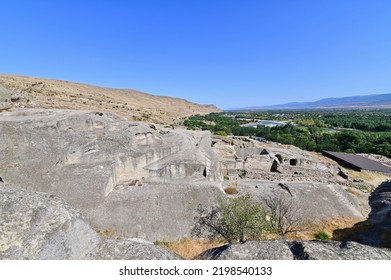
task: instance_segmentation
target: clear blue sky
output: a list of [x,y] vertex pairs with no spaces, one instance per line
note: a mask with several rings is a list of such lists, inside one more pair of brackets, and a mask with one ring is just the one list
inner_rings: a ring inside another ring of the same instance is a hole
[[0,73],[16,74],[29,76],[60,79],[116,88],[131,88],[154,94],[181,97],[198,103],[215,104],[223,109],[235,107],[276,104],[294,101],[311,101],[328,97],[387,93],[391,92],[391,0],[357,0],[302,0],[156,0],[58,1],[54,0],[40,1],[0,0]]

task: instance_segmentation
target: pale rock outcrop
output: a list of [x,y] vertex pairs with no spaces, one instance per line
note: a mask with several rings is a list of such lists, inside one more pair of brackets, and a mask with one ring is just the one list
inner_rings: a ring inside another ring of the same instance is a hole
[[65,259],[73,260],[94,259],[181,259],[179,256],[149,242],[140,240],[118,240],[102,238],[86,223],[83,217],[64,201],[51,194],[30,192],[0,184],[0,259],[11,259],[15,260],[32,259],[60,260]]
[[353,194],[346,191],[350,182],[338,175],[340,168],[337,164],[317,154],[305,151],[290,145],[282,145],[277,143],[257,141],[246,137],[238,137],[234,136],[225,138],[221,137],[214,137],[212,141],[213,148],[219,156],[221,171],[224,175],[224,188],[235,186],[239,194],[251,193],[255,199],[263,202],[267,199],[284,200],[293,210],[297,219],[306,222],[318,222],[338,218],[349,219],[357,221],[361,221],[365,219],[369,211],[367,204],[368,195],[358,190]]
[[391,251],[387,249],[381,249],[368,246],[353,242],[321,241],[300,241],[278,240],[269,240],[267,241],[248,241],[242,244],[237,244],[227,245],[206,251],[197,257],[197,259],[212,260],[391,260]]
[[345,190],[342,186],[338,185],[314,182],[287,182],[285,181],[275,182],[255,180],[248,180],[239,182],[237,188],[240,193],[251,193],[254,198],[261,202],[268,200],[281,201],[280,205],[285,205],[292,213],[294,218],[300,221],[304,224],[320,222],[334,218],[347,218],[354,219],[358,221],[365,220],[367,214],[366,209],[363,209],[356,199]]
[[212,140],[213,148],[220,160],[221,172],[230,178],[234,177],[229,175],[241,174],[244,170],[247,179],[264,179],[276,181],[281,181],[279,174],[282,174],[285,179],[290,178],[294,181],[307,181],[312,180],[320,182],[343,182],[345,179],[338,177],[339,168],[337,164],[329,161],[325,161],[313,156],[313,154],[290,145],[283,145],[271,142],[262,142],[251,139],[247,137],[239,137],[235,136],[230,138],[216,137]]

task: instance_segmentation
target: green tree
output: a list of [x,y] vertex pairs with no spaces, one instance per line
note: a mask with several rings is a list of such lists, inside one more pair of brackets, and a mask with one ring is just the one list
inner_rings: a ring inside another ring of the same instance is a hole
[[242,242],[261,238],[263,233],[270,232],[270,223],[267,219],[267,212],[260,202],[255,202],[250,194],[246,194],[238,197],[227,199],[220,199],[217,207],[214,207],[209,211],[200,205],[197,210],[199,214],[196,220],[196,225],[193,230],[193,234],[199,237],[203,235],[207,232],[209,238],[221,237],[229,243]]

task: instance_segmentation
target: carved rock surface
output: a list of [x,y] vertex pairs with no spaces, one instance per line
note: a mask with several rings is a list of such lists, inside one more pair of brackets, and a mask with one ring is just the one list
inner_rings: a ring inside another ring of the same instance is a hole
[[250,193],[256,198],[262,201],[269,198],[282,199],[293,206],[296,218],[305,222],[315,222],[340,218],[361,221],[365,219],[369,211],[368,202],[368,194],[358,191],[346,191],[350,186],[350,182],[338,175],[340,169],[337,163],[315,153],[304,151],[294,146],[270,142],[266,143],[245,137],[234,136],[225,138],[216,136],[212,140],[214,150],[219,156],[221,171],[224,175],[224,188],[235,186],[239,194]]
[[11,93],[6,88],[1,85],[0,86],[0,111],[10,109],[12,106],[11,97]]
[[240,183],[237,188],[240,193],[251,193],[254,198],[262,202],[269,199],[281,200],[282,205],[287,205],[288,209],[293,213],[295,218],[301,221],[305,224],[311,222],[321,221],[339,217],[348,217],[363,221],[366,217],[366,214],[358,203],[344,188],[339,185],[329,184],[314,182],[289,182],[283,181],[277,182],[248,180]]
[[159,239],[170,240],[180,239],[190,234],[196,208],[198,204],[212,205],[215,197],[222,192],[219,184],[221,177],[218,159],[210,146],[210,132],[191,132],[168,129],[158,129],[149,125],[129,122],[110,114],[86,111],[30,109],[14,109],[14,112],[4,112],[0,114],[0,175],[5,181],[30,190],[55,194],[64,199],[84,215],[92,225],[102,230],[111,230],[128,237],[139,237],[154,241]]

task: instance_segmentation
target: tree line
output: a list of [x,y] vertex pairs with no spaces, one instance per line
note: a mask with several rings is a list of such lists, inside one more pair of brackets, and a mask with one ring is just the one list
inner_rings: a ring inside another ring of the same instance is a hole
[[[356,112],[350,114],[346,113],[326,113],[313,112],[309,113],[297,113],[297,117],[292,120],[299,125],[294,125],[290,123],[284,126],[268,127],[259,125],[256,127],[251,127],[243,126],[247,121],[239,120],[234,115],[230,115],[219,113],[214,113],[203,116],[193,116],[184,121],[184,125],[191,130],[209,130],[215,134],[225,136],[231,134],[239,136],[259,136],[271,141],[294,145],[304,150],[321,152],[325,150],[353,153],[373,153],[391,157],[391,121],[387,115],[369,112],[360,114]],[[335,126],[339,127],[352,128],[356,130],[344,130],[336,132],[323,129]]]

